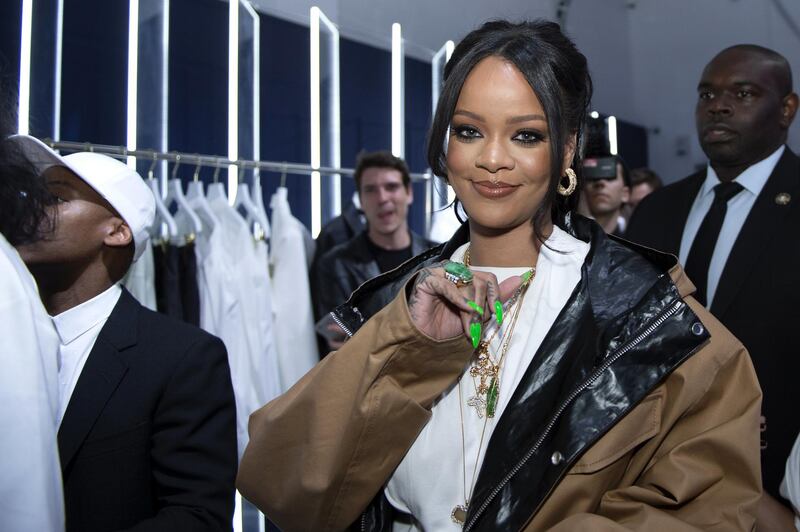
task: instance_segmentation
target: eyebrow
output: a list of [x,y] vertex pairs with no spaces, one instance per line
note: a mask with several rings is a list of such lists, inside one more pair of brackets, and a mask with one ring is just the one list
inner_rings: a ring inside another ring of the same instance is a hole
[[51,180],[47,180],[46,185],[49,186],[63,186],[68,188],[75,189],[75,186],[71,183],[65,180],[59,179],[53,179]]
[[[506,122],[509,124],[513,124],[530,121],[546,121],[546,119],[543,115],[537,114],[529,114],[527,115],[522,115],[509,118]],[[463,115],[478,121],[485,121],[484,117],[475,113],[465,110],[457,110],[452,114],[457,115]]]

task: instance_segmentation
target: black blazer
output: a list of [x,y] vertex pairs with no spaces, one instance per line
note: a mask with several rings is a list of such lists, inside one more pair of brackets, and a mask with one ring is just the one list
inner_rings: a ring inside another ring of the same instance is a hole
[[[762,470],[765,490],[776,496],[784,473],[786,460],[800,429],[800,419],[795,410],[800,403],[800,387],[796,384],[800,369],[800,351],[794,329],[800,325],[800,190],[800,159],[787,147],[753,206],[735,242],[725,266],[710,310],[749,350],[764,393],[762,409],[765,425],[762,431]],[[706,176],[705,170],[655,192],[640,202],[627,228],[625,238],[644,245],[678,255],[684,226],[690,210]]]
[[234,398],[226,351],[220,340],[196,328],[143,308],[125,289],[100,333],[79,378],[57,435],[63,475],[67,531],[84,532],[128,529],[139,531],[212,531],[231,530],[234,502],[234,483],[237,466],[237,451]]

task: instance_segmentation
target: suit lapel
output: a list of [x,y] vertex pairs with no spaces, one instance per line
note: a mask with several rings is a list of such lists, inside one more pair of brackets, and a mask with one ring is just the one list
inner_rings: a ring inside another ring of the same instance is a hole
[[119,353],[136,343],[137,320],[139,304],[124,288],[120,298],[102,329],[81,373],[68,405],[58,433],[58,442],[62,471],[66,471],[75,455],[81,446],[127,371],[128,365]]
[[[711,310],[714,315],[721,318],[732,303],[739,289],[743,284],[758,261],[763,259],[762,254],[763,250],[775,235],[775,228],[780,226],[782,220],[800,199],[800,160],[787,147],[785,151],[755,202],[742,227],[725,265],[712,304]],[[781,193],[789,193],[792,201],[786,205],[776,204],[776,196]]]

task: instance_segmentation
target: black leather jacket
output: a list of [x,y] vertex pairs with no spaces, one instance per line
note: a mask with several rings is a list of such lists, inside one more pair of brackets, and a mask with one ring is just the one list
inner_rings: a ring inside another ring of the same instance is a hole
[[[367,232],[364,230],[349,241],[334,247],[319,258],[312,268],[311,275],[311,286],[314,305],[315,318],[319,319],[346,300],[354,290],[358,288],[364,282],[381,274],[379,267],[369,247]],[[411,255],[416,256],[431,247],[433,243],[410,231],[411,239]]]
[[[531,519],[574,462],[676,368],[700,348],[710,336],[703,325],[682,299],[668,272],[677,263],[676,258],[606,235],[596,223],[580,216],[570,216],[561,228],[591,245],[580,280],[538,350],[494,430],[475,486],[464,530],[519,530]],[[390,301],[416,271],[449,256],[469,237],[464,225],[450,241],[404,263],[401,267],[364,283],[347,301],[332,312],[335,320],[350,334]],[[392,509],[380,491],[352,529],[372,531],[392,530]]]

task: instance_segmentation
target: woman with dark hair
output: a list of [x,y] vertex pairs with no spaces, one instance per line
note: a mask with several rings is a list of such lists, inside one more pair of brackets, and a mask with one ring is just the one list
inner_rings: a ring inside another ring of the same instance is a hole
[[424,530],[750,530],[760,495],[758,421],[761,394],[747,352],[691,295],[693,288],[672,256],[611,240],[597,224],[576,214],[585,114],[592,94],[586,59],[552,22],[489,22],[459,43],[445,69],[445,81],[430,134],[428,156],[430,167],[453,187],[469,218],[452,240],[361,286],[332,316],[352,338],[286,393],[250,417],[250,442],[240,466],[238,489],[283,530],[399,529]]
[[58,384],[58,356],[59,340],[53,324],[42,303],[34,280],[22,261],[14,246],[34,241],[46,235],[53,223],[48,206],[53,200],[44,182],[14,144],[6,139],[12,131],[14,120],[0,82],[0,344],[0,428],[0,458],[3,474],[0,480],[0,498],[3,508],[0,512],[0,530],[37,530],[58,531],[64,529],[64,511],[62,483],[57,444]]

